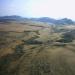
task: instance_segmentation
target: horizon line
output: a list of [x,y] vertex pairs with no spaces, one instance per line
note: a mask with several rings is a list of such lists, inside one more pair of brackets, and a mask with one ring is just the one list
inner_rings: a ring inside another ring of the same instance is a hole
[[30,16],[27,17],[27,16],[15,15],[0,15],[0,17],[5,17],[10,16],[8,17],[12,16],[16,16],[24,18],[46,18],[54,19],[58,20],[63,19],[70,19],[74,21],[75,21],[75,19],[70,18],[66,17],[57,18],[45,16],[37,17],[28,17]]

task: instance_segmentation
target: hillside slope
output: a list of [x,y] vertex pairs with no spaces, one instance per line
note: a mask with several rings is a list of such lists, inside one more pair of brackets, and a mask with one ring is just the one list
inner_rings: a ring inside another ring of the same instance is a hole
[[43,23],[19,23],[12,22],[8,23],[1,23],[0,26],[0,75],[75,75],[75,35],[72,34],[75,34],[75,29],[70,27],[70,28],[63,26],[52,26],[47,24],[47,25]]

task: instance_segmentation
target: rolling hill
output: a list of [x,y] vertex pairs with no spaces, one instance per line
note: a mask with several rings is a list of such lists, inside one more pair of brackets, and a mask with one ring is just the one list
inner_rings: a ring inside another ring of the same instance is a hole
[[[67,23],[66,25],[67,19],[63,19],[59,21],[65,22],[64,25],[59,25],[53,24],[47,23],[48,20],[49,22],[49,18],[39,19],[42,21],[46,21],[44,22],[36,21],[32,21],[33,19],[32,20],[20,17],[21,16],[4,16],[6,17],[1,17],[0,22],[0,75],[75,75],[75,25],[71,24],[69,19],[69,26]],[[51,22],[55,22],[57,20],[51,19]]]
[[75,24],[75,21],[70,20],[72,19],[65,18],[57,20],[52,18],[45,17],[37,18],[25,18],[20,16],[14,15],[12,16],[6,16],[0,17],[0,22],[6,22],[13,21],[22,22],[29,21],[38,22],[42,22],[51,24],[60,25],[66,25],[66,24],[70,25],[73,24],[71,25]]

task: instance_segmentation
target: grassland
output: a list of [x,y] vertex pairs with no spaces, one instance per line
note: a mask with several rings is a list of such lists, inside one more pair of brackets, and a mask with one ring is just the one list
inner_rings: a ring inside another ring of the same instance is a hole
[[50,26],[47,24],[41,24],[35,23],[37,24],[31,23],[18,23],[12,22],[7,24],[5,23],[1,23],[0,26],[0,75],[75,75],[75,30],[73,26],[69,27],[68,25],[64,26]]

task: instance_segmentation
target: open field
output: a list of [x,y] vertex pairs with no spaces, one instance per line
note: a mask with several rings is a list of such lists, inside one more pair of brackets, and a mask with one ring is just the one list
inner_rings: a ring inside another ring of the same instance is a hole
[[11,22],[13,23],[7,23],[9,24],[4,23],[0,23],[0,75],[75,75],[75,30],[73,26],[69,27],[67,26],[50,26],[47,24],[41,24],[35,23],[37,24],[27,23],[17,23]]

